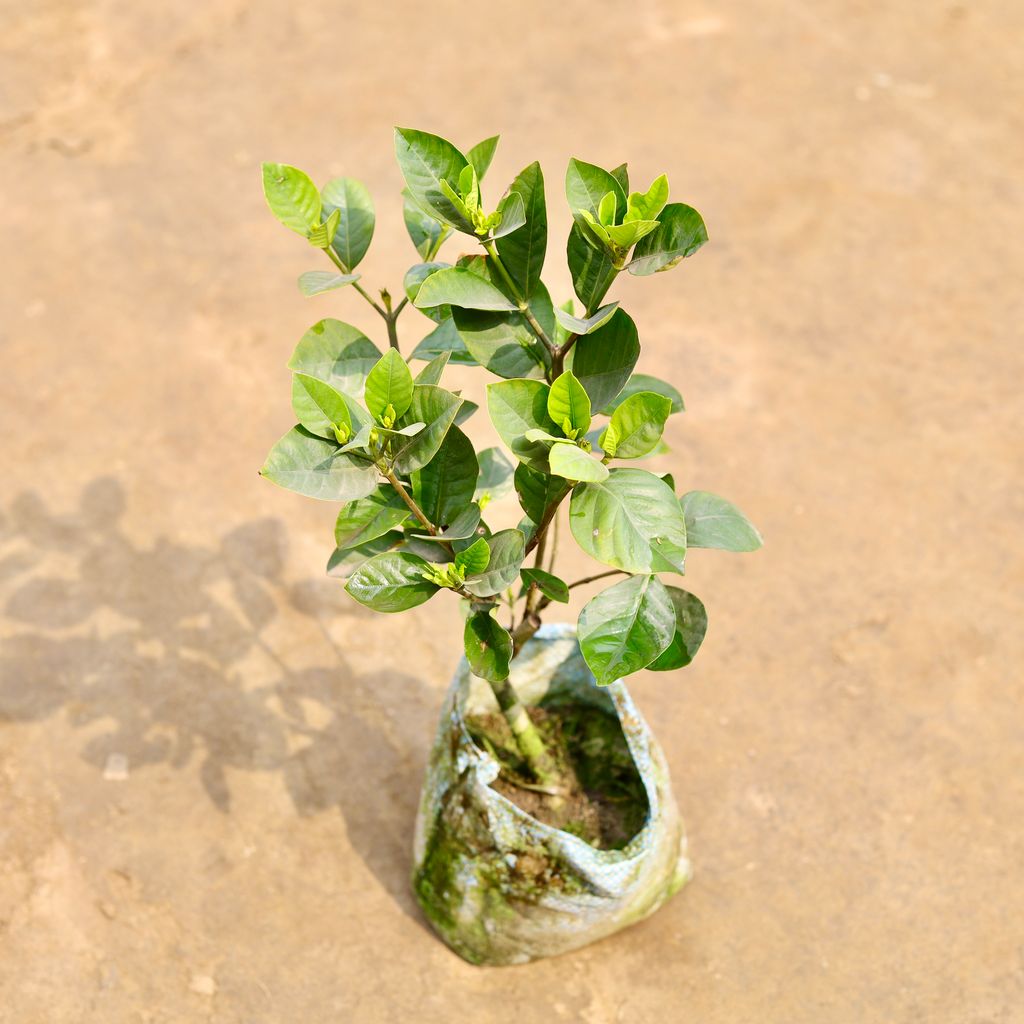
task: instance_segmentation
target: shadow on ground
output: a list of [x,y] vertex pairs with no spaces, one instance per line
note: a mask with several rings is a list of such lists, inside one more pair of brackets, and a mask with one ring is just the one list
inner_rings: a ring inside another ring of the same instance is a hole
[[[125,497],[118,481],[102,477],[84,488],[77,511],[66,517],[54,515],[36,493],[22,493],[0,512],[0,585],[7,596],[0,617],[0,722],[42,720],[63,712],[76,728],[88,730],[80,755],[101,770],[123,755],[134,772],[159,763],[181,768],[198,758],[203,786],[214,806],[228,814],[232,802],[226,769],[279,773],[299,814],[310,815],[338,808],[345,818],[350,843],[404,911],[415,913],[408,887],[410,837],[420,780],[433,727],[431,697],[418,678],[384,671],[362,676],[349,665],[325,625],[326,617],[349,616],[355,629],[364,613],[329,579],[290,584],[283,577],[287,539],[281,522],[267,518],[240,525],[209,549],[162,538],[146,549],[132,544],[121,527]],[[302,650],[305,663],[323,653],[324,665],[292,669],[267,637],[282,617],[297,615],[318,621],[301,632],[323,638],[313,652]],[[404,714],[392,717],[387,710],[399,707]]]

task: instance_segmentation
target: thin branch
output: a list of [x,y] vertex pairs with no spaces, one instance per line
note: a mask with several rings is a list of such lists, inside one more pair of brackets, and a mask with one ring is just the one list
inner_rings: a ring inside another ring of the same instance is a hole
[[526,300],[502,262],[493,241],[486,240],[482,243],[490,258],[515,299],[522,314],[539,340],[541,340],[553,357],[558,349],[538,321],[530,309]]
[[[380,316],[386,320],[388,319],[388,315],[384,309],[373,299],[356,280],[352,286],[377,312]],[[349,270],[336,254],[332,248],[329,246],[323,250],[335,265],[344,274],[350,274]]]

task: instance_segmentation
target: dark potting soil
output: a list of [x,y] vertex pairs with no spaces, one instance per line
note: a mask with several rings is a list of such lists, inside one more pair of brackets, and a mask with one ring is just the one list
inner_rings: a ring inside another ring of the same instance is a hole
[[621,849],[642,828],[649,808],[644,786],[617,718],[598,708],[587,705],[558,704],[528,708],[528,712],[556,759],[563,779],[559,796],[538,791],[526,765],[518,753],[509,726],[499,712],[470,715],[466,723],[474,743],[494,756],[501,766],[500,776],[490,785],[540,822],[574,834],[599,849]]

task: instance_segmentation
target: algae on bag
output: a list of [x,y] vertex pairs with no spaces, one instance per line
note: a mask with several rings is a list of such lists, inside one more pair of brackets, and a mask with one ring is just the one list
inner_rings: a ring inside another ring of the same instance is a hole
[[[468,726],[473,715],[492,711],[496,706],[489,687],[462,662],[448,691],[425,782],[416,826],[414,888],[425,914],[445,941],[466,960],[482,964],[514,964],[571,950],[609,934],[652,913],[690,878],[685,836],[673,796],[663,754],[621,682],[599,689],[579,651],[574,628],[564,625],[543,626],[514,663],[512,679],[524,701],[534,706],[587,708],[613,722],[631,758],[644,806],[635,833],[617,849],[597,849],[583,838],[538,821],[493,787],[501,771],[498,760],[475,743]],[[608,752],[602,743],[594,757]]]

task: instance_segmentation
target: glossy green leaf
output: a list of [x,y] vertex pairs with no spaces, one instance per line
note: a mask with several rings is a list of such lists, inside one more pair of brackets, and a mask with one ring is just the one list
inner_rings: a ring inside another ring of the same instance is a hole
[[447,526],[472,500],[478,475],[478,463],[473,445],[459,428],[453,426],[448,431],[434,458],[411,476],[413,495],[429,520],[440,528]]
[[525,587],[535,584],[542,594],[553,601],[561,603],[569,603],[569,587],[562,579],[548,572],[535,568],[523,568],[519,571]]
[[446,304],[467,309],[499,311],[512,311],[517,309],[515,303],[485,279],[465,268],[455,267],[437,271],[426,278],[420,287],[414,304],[421,309],[439,306]]
[[579,223],[574,223],[568,237],[567,248],[567,259],[575,293],[588,311],[597,309],[618,273],[611,256],[605,248],[593,245],[587,240]]
[[619,184],[623,194],[629,193],[629,180],[627,163],[623,163],[609,172]]
[[357,328],[332,318],[327,318],[311,326],[299,341],[288,363],[290,369],[328,382],[338,390],[361,398],[366,376],[382,355],[376,346]]
[[479,472],[474,498],[478,500],[495,500],[505,495],[511,489],[514,469],[502,450],[496,447],[481,450],[478,454]]
[[304,296],[309,297],[346,286],[358,280],[361,275],[355,274],[341,274],[329,271],[307,271],[300,275],[297,282],[300,291]]
[[468,162],[465,156],[451,143],[438,136],[411,129],[395,128],[396,156],[412,199],[439,220],[460,230],[472,230],[472,226],[444,193],[440,182],[445,181],[454,186]]
[[470,670],[478,677],[495,683],[508,677],[514,642],[508,632],[487,609],[480,609],[472,612],[467,618],[464,629],[464,649]]
[[546,349],[519,312],[504,313],[455,308],[451,311],[453,322],[466,350],[477,363],[496,375],[506,378],[528,377],[544,378],[547,366]]
[[281,438],[271,450],[261,471],[261,475],[282,487],[318,499],[336,501],[349,501],[364,497],[376,488],[376,471],[372,465],[354,456],[339,452],[337,444],[311,434],[300,426],[296,426]]
[[579,617],[578,634],[581,651],[598,684],[605,685],[650,665],[671,644],[675,630],[675,615],[672,602],[664,585],[654,576],[634,576],[610,587],[588,602]]
[[623,219],[624,223],[656,220],[666,205],[669,194],[669,184],[666,176],[663,174],[656,178],[646,193],[632,192],[627,197],[626,211]]
[[367,251],[373,236],[375,224],[375,214],[372,199],[366,187],[360,182],[351,178],[340,177],[332,180],[324,187],[321,193],[324,215],[338,211],[340,215],[338,225],[330,246],[347,269],[351,271],[360,263]]
[[481,516],[479,504],[471,503],[455,516],[446,528],[438,534],[430,534],[423,532],[416,532],[412,536],[434,542],[468,540],[476,535],[480,522]]
[[607,480],[601,483],[582,483],[577,485],[570,500],[570,525],[573,535],[582,549],[600,562],[632,573],[683,572],[687,542],[685,521],[680,507],[671,489],[654,474],[635,469],[612,469]]
[[466,158],[474,169],[478,180],[482,181],[491,163],[499,141],[500,136],[496,135],[483,140],[472,147],[466,153]]
[[659,218],[660,227],[639,241],[627,268],[631,274],[643,276],[670,269],[695,252],[707,241],[707,231],[699,212],[684,204],[674,203],[666,206]]
[[360,604],[379,612],[394,613],[410,609],[424,603],[437,592],[439,586],[423,578],[423,572],[429,567],[427,561],[412,553],[400,551],[387,551],[368,560],[350,575],[345,590]]
[[652,671],[668,671],[687,666],[692,661],[703,641],[707,628],[707,615],[703,603],[694,595],[680,588],[668,586],[666,588],[675,609],[675,632],[671,644],[657,659],[647,667]]
[[304,237],[321,222],[321,196],[314,183],[304,172],[286,164],[264,163],[262,167],[264,193],[270,210],[282,224]]
[[[442,262],[434,261],[426,263],[415,264],[406,272],[403,282],[403,287],[410,302],[414,305],[422,284],[430,276],[441,269],[448,269],[452,265]],[[451,315],[451,308],[446,303],[437,306],[421,309],[423,313],[439,324]]]
[[516,467],[514,475],[514,486],[521,506],[533,523],[537,524],[542,520],[545,510],[552,504],[562,499],[569,488],[569,484],[565,479],[542,472],[521,463]]
[[[338,426],[349,433],[352,423],[348,407],[343,396],[327,382],[302,373],[295,373],[295,381],[298,386],[293,389],[293,410],[300,424],[309,432],[333,441],[338,440],[334,427]],[[344,434],[341,440],[349,440]]]
[[490,548],[488,542],[482,537],[475,540],[470,546],[456,553],[454,563],[456,568],[462,570],[466,576],[473,576],[483,572],[487,567],[490,557]]
[[591,421],[591,403],[587,392],[571,370],[566,370],[551,384],[547,400],[547,410],[549,418],[559,427],[564,435],[573,439],[583,436],[589,428]]
[[403,535],[396,531],[381,536],[364,544],[350,548],[336,548],[332,553],[327,563],[326,574],[333,578],[346,578],[368,560],[374,556],[394,548],[403,542]]
[[666,397],[671,401],[671,413],[678,413],[684,410],[683,398],[678,390],[671,384],[651,375],[634,373],[630,377],[618,395],[601,409],[601,414],[610,416],[629,396],[643,392],[650,392]]
[[453,364],[466,365],[477,365],[476,361],[469,353],[451,318],[443,321],[429,334],[418,343],[410,355],[410,359],[431,359],[443,352],[450,352],[450,360]]
[[339,513],[335,526],[335,540],[338,550],[362,546],[401,526],[411,515],[409,508],[390,485],[380,485],[368,496],[348,503]]
[[653,452],[661,439],[666,422],[672,410],[672,403],[669,398],[650,392],[640,392],[629,397],[617,407],[600,441],[601,448],[609,455],[616,458],[638,458]]
[[609,321],[592,333],[579,339],[573,350],[572,370],[590,397],[593,408],[601,409],[608,405],[623,388],[639,358],[640,348],[636,326],[630,317],[620,307]]
[[618,181],[607,171],[597,166],[574,158],[569,161],[565,179],[566,196],[571,210],[575,216],[582,210],[587,210],[593,217],[598,218],[600,202],[607,193],[611,192],[615,195],[616,209],[616,221],[620,220],[626,209],[626,198]]
[[428,362],[414,377],[414,384],[429,385],[438,385],[451,356],[450,352],[446,351],[440,353]]
[[412,398],[409,408],[399,422],[403,425],[418,422],[426,423],[426,427],[406,443],[399,446],[393,446],[394,467],[399,474],[406,475],[420,469],[433,459],[456,420],[463,401],[460,397],[436,385],[416,384],[413,388]]
[[407,364],[396,349],[389,349],[368,374],[364,394],[366,407],[377,421],[381,422],[385,416],[391,415],[395,423],[407,411],[411,403],[413,394],[413,379]]
[[425,260],[429,260],[436,254],[444,240],[451,234],[451,229],[442,224],[423,210],[411,197],[407,188],[403,192],[403,217],[406,229],[419,255]]
[[614,314],[619,305],[618,301],[602,305],[592,316],[585,318],[576,317],[563,309],[555,309],[555,316],[558,322],[568,335],[573,334],[580,336],[587,335],[604,325]]
[[557,427],[547,413],[548,386],[540,381],[517,379],[488,384],[488,411],[493,425],[504,442],[520,460],[546,470],[547,466],[547,449],[545,445],[527,441],[524,436],[530,429],[540,429],[550,433],[557,433]]
[[498,240],[516,231],[525,225],[526,221],[525,209],[522,197],[516,192],[510,192],[500,202],[497,209],[500,219],[497,226],[491,229],[490,236],[492,240]]
[[736,552],[747,552],[756,550],[762,546],[763,540],[758,531],[735,505],[725,499],[704,491],[690,491],[678,500],[685,517],[689,547],[714,548]]
[[552,474],[574,481],[599,482],[606,480],[609,475],[609,470],[600,460],[583,451],[572,442],[563,441],[553,444],[549,453],[549,463]]
[[520,568],[525,557],[525,537],[518,529],[506,529],[493,534],[488,540],[490,551],[489,563],[485,571],[465,582],[465,589],[477,597],[489,597],[500,593],[512,584],[519,574]]
[[502,262],[523,296],[529,298],[537,287],[544,262],[547,242],[547,218],[543,176],[539,163],[534,162],[520,172],[510,186],[511,192],[518,193],[522,198],[525,223],[514,231],[501,237],[497,244],[497,249]]

